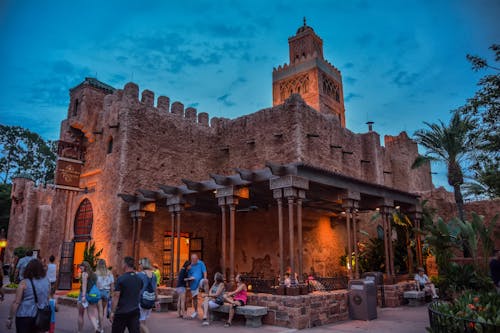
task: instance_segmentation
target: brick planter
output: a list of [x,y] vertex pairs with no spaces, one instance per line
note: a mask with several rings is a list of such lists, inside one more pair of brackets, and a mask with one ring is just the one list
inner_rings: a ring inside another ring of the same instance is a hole
[[264,324],[300,329],[329,324],[340,321],[347,320],[349,316],[347,304],[348,300],[348,290],[339,290],[328,292],[316,292],[306,295],[290,296],[286,296],[266,294],[249,294],[248,299],[248,304],[253,305],[264,306],[268,308],[268,314],[262,318]]

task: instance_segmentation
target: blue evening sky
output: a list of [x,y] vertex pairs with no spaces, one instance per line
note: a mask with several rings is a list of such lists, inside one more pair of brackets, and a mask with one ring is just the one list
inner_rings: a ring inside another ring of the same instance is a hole
[[[395,135],[404,129],[410,135],[423,126],[422,121],[448,121],[451,110],[463,104],[477,90],[476,83],[484,73],[473,73],[465,57],[467,53],[490,57],[489,45],[500,42],[500,0],[342,1],[223,1],[110,1],[0,0],[0,123],[27,127],[48,139],[58,139],[60,121],[65,118],[69,99],[68,90],[89,75],[118,88],[133,80],[143,89],[153,90],[157,96],[161,94],[215,116],[234,118],[270,106],[272,102],[272,68],[288,61],[288,37],[294,35],[305,15],[308,23],[323,40],[325,58],[342,71],[343,77],[347,127],[355,132],[366,132],[366,120],[374,121],[376,130],[382,135]],[[446,183],[444,169],[436,166],[435,184],[440,185]]]

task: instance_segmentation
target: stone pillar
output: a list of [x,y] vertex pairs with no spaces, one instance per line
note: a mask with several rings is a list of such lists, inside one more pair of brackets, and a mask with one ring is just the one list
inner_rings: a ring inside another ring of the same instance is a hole
[[190,107],[189,107],[185,109],[185,118],[190,121],[193,122],[197,122],[197,112],[196,108]]
[[181,213],[180,209],[175,212],[176,216],[177,228],[177,259],[176,261],[177,269],[180,270],[180,250],[181,228],[180,229],[181,221]]
[[141,99],[141,103],[148,107],[153,107],[154,105],[154,92],[149,90],[144,90],[142,93]]
[[169,112],[170,102],[170,101],[169,97],[165,96],[159,96],[157,100],[157,107],[159,111],[164,112]]
[[392,232],[391,221],[390,217],[392,213],[393,208],[390,206],[385,206],[380,209],[384,223],[385,236],[384,239],[386,258],[386,272],[389,279],[393,282],[395,274],[394,273],[394,259],[392,239]]
[[353,215],[352,213],[353,227],[353,238],[355,257],[355,279],[359,279],[360,277],[359,264],[359,255],[358,240],[357,236],[358,230],[358,226],[357,209],[355,209]]
[[298,252],[298,273],[303,272],[303,264],[302,257],[303,253],[302,242],[302,201],[305,197],[305,190],[308,189],[309,183],[307,179],[293,175],[287,175],[279,177],[270,178],[270,189],[273,190],[273,197],[278,201],[278,217],[280,240],[280,283],[283,283],[284,279],[284,274],[283,263],[284,259],[283,248],[283,227],[282,204],[282,199],[287,198],[288,205],[289,227],[289,235],[290,245],[289,249],[291,274],[291,280],[293,284],[297,283],[295,276],[296,269],[295,258],[294,215],[294,208],[295,200],[301,200],[297,204],[297,224],[300,229],[297,233],[299,238],[297,242]]
[[200,125],[207,126],[208,128],[209,122],[209,114],[205,112],[202,112],[198,114],[198,122]]
[[175,276],[174,269],[174,254],[175,248],[174,248],[175,228],[175,219],[176,217],[174,212],[171,212],[171,234],[170,255],[170,281],[171,287],[174,287],[174,280]]
[[[353,248],[357,249],[357,235],[354,234],[357,232],[355,217],[353,217],[353,212],[358,208],[360,197],[360,193],[350,191],[346,191],[343,196],[342,201],[342,206],[345,210],[346,218],[347,242],[347,262],[348,278],[351,279],[353,278],[352,264],[352,256]],[[355,265],[358,266],[358,254],[356,249],[355,252]],[[359,276],[359,269],[357,266],[358,274]],[[354,239],[354,247],[353,244],[353,237]]]
[[225,205],[221,205],[221,248],[222,246],[221,253],[221,263],[222,273],[225,279],[227,278],[227,265],[226,261],[227,255],[226,250],[227,252],[227,246],[226,241],[227,243],[226,226],[226,207]]
[[280,197],[275,200],[277,200],[278,208],[278,222],[279,244],[279,267],[280,271],[279,280],[279,284],[282,285],[284,281],[284,246],[283,225],[283,203],[281,197]]
[[171,108],[171,113],[179,116],[184,117],[184,106],[181,102],[175,101],[177,102],[172,103]]
[[230,227],[229,225],[230,232],[230,241],[229,239],[230,245],[229,257],[230,259],[230,267],[229,271],[230,279],[232,282],[234,279],[235,269],[235,265],[234,261],[235,257],[235,215],[236,205],[233,203],[229,205],[230,219]]
[[303,250],[302,217],[302,199],[298,197],[297,202],[297,217],[298,249],[298,272],[299,282],[301,283],[304,281],[303,276],[304,272],[303,263]]
[[141,229],[142,222],[144,217],[145,217],[145,211],[137,210],[133,210],[135,211],[131,211],[131,216],[133,224],[133,230],[134,228],[133,237],[134,242],[133,249],[133,256],[136,261],[139,260],[140,252]]
[[[177,255],[175,259],[174,254],[174,250],[171,251],[171,270],[175,277],[175,268],[180,271],[180,249],[181,227],[181,213],[184,208],[185,201],[181,195],[174,195],[167,198],[167,202],[166,204],[171,215],[172,231],[172,240],[171,249],[175,249],[174,238],[175,230],[177,233],[177,245],[176,243],[177,251]],[[174,261],[177,264],[174,267]]]

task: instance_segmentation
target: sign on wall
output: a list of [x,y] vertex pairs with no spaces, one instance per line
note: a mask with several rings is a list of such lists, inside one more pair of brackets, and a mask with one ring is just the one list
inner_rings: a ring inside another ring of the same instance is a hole
[[56,185],[60,185],[74,187],[79,187],[79,183],[82,165],[81,163],[60,159],[57,161],[56,174]]

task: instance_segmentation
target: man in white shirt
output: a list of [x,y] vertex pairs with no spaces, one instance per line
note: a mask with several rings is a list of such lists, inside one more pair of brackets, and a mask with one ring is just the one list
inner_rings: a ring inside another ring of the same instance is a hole
[[52,296],[55,292],[55,290],[57,275],[57,267],[55,263],[55,258],[52,254],[49,258],[49,263],[47,266],[47,277],[51,285],[51,292]]
[[418,272],[415,276],[415,280],[417,284],[417,289],[420,290],[430,291],[431,292],[434,299],[439,298],[439,297],[436,292],[436,290],[434,284],[433,284],[425,273],[423,268],[419,267]]

